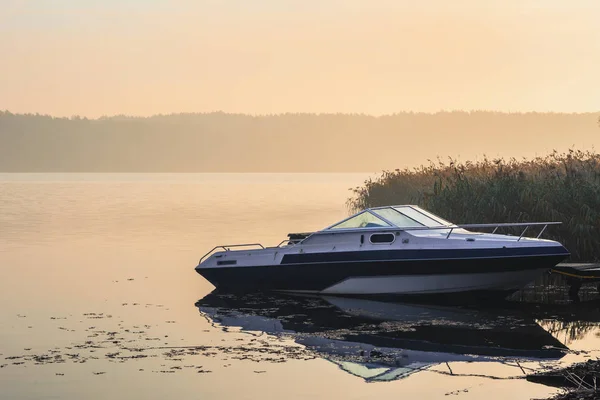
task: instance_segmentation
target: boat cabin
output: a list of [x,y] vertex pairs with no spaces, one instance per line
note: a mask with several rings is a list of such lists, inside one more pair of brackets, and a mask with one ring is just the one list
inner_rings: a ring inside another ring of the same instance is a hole
[[[417,206],[411,205],[400,205],[396,206],[386,206],[370,208],[366,209],[343,220],[321,230],[322,233],[327,232],[349,230],[358,230],[374,228],[377,229],[388,228],[415,229],[450,228],[457,226],[452,223],[441,218]],[[312,232],[304,233],[290,233],[288,236],[290,241],[300,241],[310,236]]]

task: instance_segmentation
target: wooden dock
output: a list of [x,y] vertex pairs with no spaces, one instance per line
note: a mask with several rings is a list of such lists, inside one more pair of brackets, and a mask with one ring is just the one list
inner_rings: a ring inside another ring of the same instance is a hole
[[594,263],[559,263],[556,267],[552,268],[552,273],[557,273],[571,278],[580,280],[590,282],[600,281],[600,264]]
[[[564,276],[567,282],[570,286],[569,291],[569,296],[574,300],[578,300],[579,298],[578,294],[579,290],[584,283],[591,283],[600,282],[600,268],[600,264],[596,263],[561,263],[551,269],[551,273],[555,273]],[[600,283],[596,286],[600,293]]]

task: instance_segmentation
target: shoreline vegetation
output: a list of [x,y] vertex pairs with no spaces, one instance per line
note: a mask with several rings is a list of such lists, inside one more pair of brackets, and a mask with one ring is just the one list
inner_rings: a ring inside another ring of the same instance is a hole
[[[397,169],[393,171],[383,171],[379,177],[366,180],[363,185],[352,189],[352,195],[347,202],[348,208],[353,211],[371,207],[394,204],[416,204],[457,224],[478,223],[533,222],[560,221],[561,225],[548,227],[541,237],[559,241],[571,252],[570,262],[600,262],[600,153],[572,149],[561,153],[555,151],[545,156],[528,159],[485,159],[476,162],[438,161],[413,169]],[[526,234],[538,236],[539,230],[532,227]],[[515,230],[505,229],[503,233],[520,234]]]

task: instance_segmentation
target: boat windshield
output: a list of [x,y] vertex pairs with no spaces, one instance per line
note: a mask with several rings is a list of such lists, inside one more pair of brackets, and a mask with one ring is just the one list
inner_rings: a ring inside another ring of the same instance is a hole
[[326,229],[345,229],[368,228],[395,227],[409,228],[414,227],[418,228],[425,227],[431,228],[446,227],[453,224],[416,206],[402,205],[404,206],[395,206],[377,207],[363,211]]
[[417,220],[406,215],[395,209],[390,207],[385,207],[387,208],[373,209],[372,211],[380,216],[393,223],[399,227],[422,227],[426,225]]
[[435,221],[440,224],[445,226],[452,225],[453,225],[453,223],[446,220],[421,208],[416,206],[410,206],[410,207],[424,215],[427,216]]
[[399,207],[393,207],[393,209],[417,221],[423,225],[429,227],[437,227],[447,225],[452,224],[437,217],[432,214],[424,212],[424,210],[419,209],[408,206],[401,206]]
[[364,228],[375,228],[388,227],[392,226],[383,220],[372,214],[364,210],[363,212],[356,215],[329,228],[330,229],[341,229]]

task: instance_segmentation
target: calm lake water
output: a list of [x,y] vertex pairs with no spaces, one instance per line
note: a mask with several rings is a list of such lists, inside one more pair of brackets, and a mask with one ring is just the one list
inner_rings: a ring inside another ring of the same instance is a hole
[[0,399],[213,399],[236,398],[259,399],[346,398],[461,398],[518,399],[541,398],[557,393],[555,389],[525,381],[524,374],[598,357],[600,346],[600,311],[593,305],[576,307],[559,301],[557,305],[510,305],[500,308],[465,308],[338,299],[253,295],[240,298],[211,292],[214,288],[193,270],[200,256],[217,244],[253,242],[276,245],[290,232],[318,230],[346,216],[348,189],[362,183],[367,174],[0,174]]

